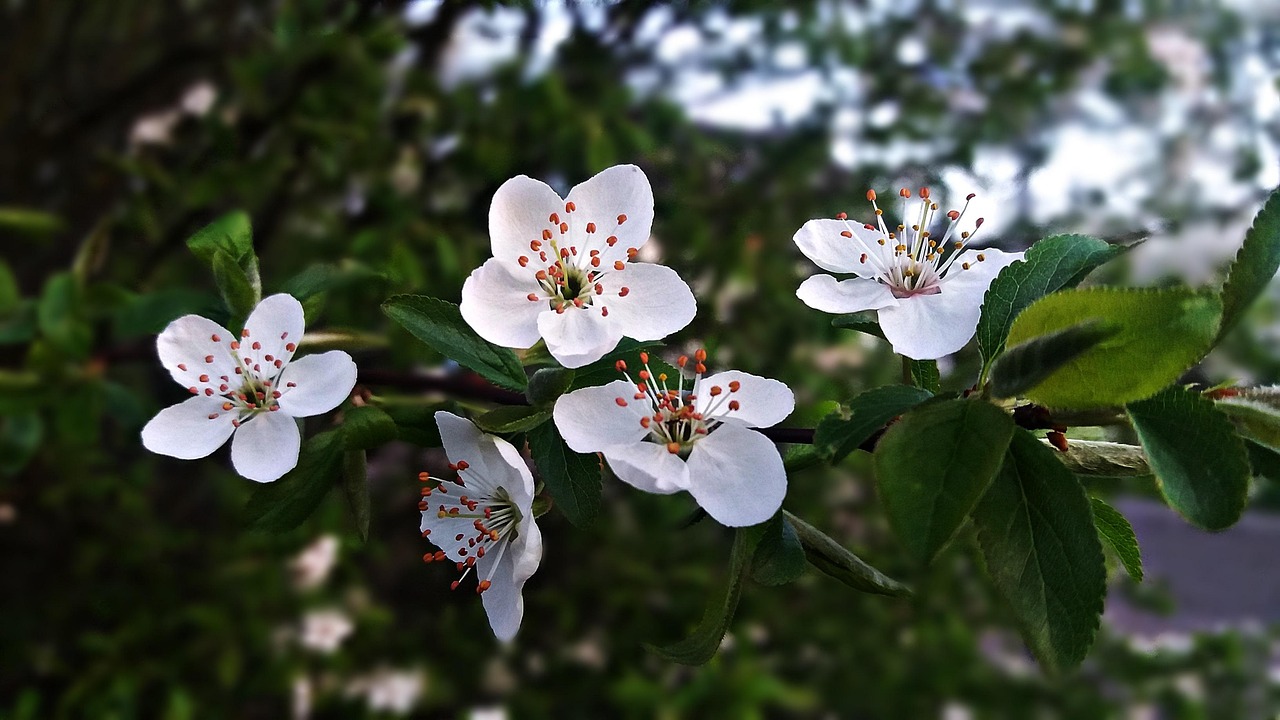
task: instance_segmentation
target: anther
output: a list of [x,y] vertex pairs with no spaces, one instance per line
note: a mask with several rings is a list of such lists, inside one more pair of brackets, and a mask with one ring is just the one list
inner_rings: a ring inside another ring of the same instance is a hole
[[678,454],[680,449],[680,444],[676,442],[671,442],[667,444],[667,449],[669,453],[674,454]]
[[619,372],[626,372],[627,366],[624,360],[618,360],[615,364],[615,369]]
[[844,221],[847,220],[847,213],[843,212],[839,212],[841,213],[837,213],[836,218],[838,220]]
[[529,293],[526,297],[531,302],[536,302],[538,299],[537,295],[533,293]]
[[627,407],[628,405],[627,401],[621,397],[615,397],[615,403],[620,407]]
[[911,191],[906,187],[900,189],[899,193],[900,197],[905,198],[911,198]]
[[623,261],[620,260],[615,262],[614,267],[615,270],[620,271],[624,270],[625,264]]
[[574,202],[570,201],[571,202],[567,202],[565,206],[566,212],[573,212],[576,210],[576,206]]
[[617,224],[620,225],[624,224],[628,220],[627,215],[623,214],[617,215]]
[[586,231],[588,234],[592,234],[596,232],[596,226],[594,222],[589,222],[586,226]]
[[609,236],[606,241],[607,245],[611,247],[615,245],[618,241],[618,238],[615,236]]
[[876,191],[869,189],[866,193],[866,197],[868,201],[873,202],[877,199]]
[[551,213],[549,216],[548,222],[553,225],[557,225],[561,222],[557,213]]
[[730,411],[736,411],[740,409],[740,403],[736,400],[731,400],[728,405]]
[[734,380],[729,383],[729,388],[730,392],[739,392],[741,385],[740,381]]
[[518,262],[521,267],[527,267],[530,259],[526,256],[518,256]]
[[845,230],[840,233],[843,237],[848,238],[852,238],[853,236],[852,232],[847,230]]
[[629,293],[629,287],[624,286],[619,289],[618,296],[621,297],[626,297]]

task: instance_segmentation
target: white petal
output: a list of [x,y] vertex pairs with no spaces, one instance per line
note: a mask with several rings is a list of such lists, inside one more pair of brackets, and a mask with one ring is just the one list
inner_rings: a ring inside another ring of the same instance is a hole
[[238,411],[223,411],[222,406],[226,398],[200,395],[160,411],[142,430],[141,435],[143,446],[152,452],[181,459],[196,459],[206,457],[225,443],[235,429],[232,423],[238,416]]
[[[537,322],[538,315],[550,307],[545,300],[530,301],[527,296],[531,291],[542,297],[542,290],[535,281],[533,268],[526,270],[518,267],[513,271],[494,257],[471,272],[462,289],[460,311],[467,324],[485,340],[504,347],[527,348],[535,344],[540,337]],[[512,272],[527,272],[526,279]]]
[[974,334],[979,317],[982,292],[958,292],[948,285],[937,295],[917,295],[902,299],[898,305],[880,310],[878,316],[880,327],[896,353],[918,360],[936,359],[955,352],[962,348]]
[[530,242],[542,240],[544,230],[551,229],[556,237],[560,236],[559,228],[549,221],[551,213],[565,215],[563,202],[557,193],[543,182],[522,175],[509,179],[494,193],[489,212],[489,229],[493,257],[513,271],[519,269],[518,257],[537,255],[531,250]]
[[[450,482],[447,494],[441,494],[437,491],[423,499],[427,504],[426,509],[421,512],[420,532],[431,531],[425,537],[437,547],[445,552],[451,562],[467,562],[468,556],[459,552],[467,546],[466,539],[475,537],[477,532],[474,526],[475,518],[468,515],[465,511],[459,515],[440,514],[441,505],[447,508],[456,507],[458,496],[467,492]],[[460,542],[454,539],[460,534],[464,536],[464,540]]]
[[[512,640],[517,633],[523,617],[522,589],[526,581],[536,572],[542,556],[542,539],[540,531],[531,517],[526,516],[519,526],[519,536],[511,542],[497,561],[497,567],[492,570],[491,587],[480,596],[495,637],[504,642]],[[494,555],[490,552],[476,563],[479,577],[486,577],[488,560]]]
[[[700,413],[719,419],[736,420],[749,427],[769,427],[783,421],[794,409],[794,395],[788,386],[779,381],[738,371],[727,371],[701,379],[694,408]],[[721,387],[721,394],[713,397],[710,390],[715,387]],[[730,387],[733,382],[739,383],[739,389],[734,393]],[[732,401],[738,402],[738,410],[729,409]]]
[[446,454],[452,464],[463,460],[470,466],[460,475],[468,488],[472,488],[476,495],[489,494],[497,487],[505,487],[522,512],[527,512],[531,506],[534,485],[531,473],[518,452],[506,441],[483,432],[470,421],[445,411],[438,411],[434,415]]
[[569,307],[562,314],[552,310],[542,311],[537,322],[539,331],[551,355],[566,368],[578,368],[594,362],[616,347],[622,336],[610,318],[604,317],[592,307],[582,308]]
[[[865,263],[860,260],[863,254],[879,256],[883,251],[876,241],[880,238],[879,232],[866,230],[861,224],[831,219],[815,219],[807,222],[793,235],[793,240],[802,252],[819,267],[832,272],[858,275],[864,277],[873,277],[876,273],[876,263],[869,257]],[[841,232],[850,232],[854,237],[844,237]]]
[[772,517],[780,507],[786,492],[786,474],[779,452],[772,442],[757,432],[732,424],[724,424],[695,444],[688,459],[689,491],[701,507],[718,522],[731,527],[755,525]]
[[202,395],[221,395],[227,392],[220,388],[226,384],[229,391],[237,390],[241,384],[235,373],[236,363],[229,345],[238,338],[217,323],[196,315],[186,315],[171,322],[157,337],[157,350],[160,361],[177,383],[187,388],[194,388]]
[[300,447],[300,432],[294,419],[282,412],[259,412],[239,426],[232,441],[231,459],[236,471],[245,478],[259,482],[271,482],[278,479],[296,466]]
[[[1024,258],[1025,253],[1019,252],[1011,253],[992,248],[980,250],[965,250],[944,276],[942,286],[945,292],[949,289],[954,292],[984,294],[990,284],[1003,268]],[[965,262],[970,264],[969,270],[962,269]],[[976,259],[980,254],[985,258],[981,262]]]
[[357,368],[350,355],[343,351],[335,350],[319,354],[304,356],[288,364],[280,376],[277,386],[281,396],[278,400],[281,412],[296,417],[307,417],[324,413],[340,405],[350,394],[356,382]]
[[[609,265],[618,260],[625,260],[629,248],[639,249],[648,241],[654,216],[654,200],[650,183],[641,169],[633,165],[620,165],[609,168],[573,188],[566,199],[566,203],[572,202],[575,209],[569,216],[571,244],[579,249],[579,258],[588,257],[590,250],[599,250],[602,261]],[[587,233],[589,223],[594,225],[594,232]],[[607,241],[610,237],[618,238],[611,246]]]
[[291,359],[304,331],[304,313],[301,303],[294,297],[281,293],[264,298],[247,318],[239,352],[241,359],[263,379],[273,379]]
[[615,475],[625,482],[643,491],[658,494],[669,494],[688,489],[688,474],[685,461],[668,451],[665,445],[642,441],[627,445],[619,445],[608,448],[603,453]]
[[855,278],[838,281],[833,276],[820,274],[806,279],[797,290],[797,297],[810,307],[825,312],[836,314],[850,313],[895,306],[898,301],[887,286],[874,280]]
[[[579,453],[597,452],[612,446],[638,442],[650,432],[640,425],[641,418],[652,413],[652,406],[647,400],[635,400],[636,387],[624,380],[617,380],[605,385],[583,388],[563,395],[556,400],[552,417],[567,446]],[[616,402],[621,397],[626,403],[625,408]]]
[[622,271],[611,270],[598,280],[604,292],[595,297],[595,303],[609,310],[608,318],[623,336],[644,341],[661,339],[686,327],[696,314],[696,301],[689,287],[674,270],[661,265],[635,262],[625,264]]

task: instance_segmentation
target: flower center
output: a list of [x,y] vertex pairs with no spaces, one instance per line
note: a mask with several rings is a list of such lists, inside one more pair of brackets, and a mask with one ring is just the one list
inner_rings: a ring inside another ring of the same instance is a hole
[[[466,490],[463,472],[476,473],[464,459],[449,465],[459,475],[454,481],[434,477],[422,472],[418,478],[427,485],[422,488],[419,510],[429,513],[433,505],[439,519],[453,518],[471,521],[471,529],[456,533],[451,537],[432,537],[431,541],[441,548],[453,548],[454,553],[450,553],[443,549],[423,556],[425,562],[443,561],[453,554],[466,558],[456,562],[457,571],[463,574],[451,583],[451,589],[456,589],[475,566],[478,559],[485,557],[487,553],[496,553],[487,576],[477,583],[477,593],[482,593],[491,587],[491,578],[503,553],[511,541],[518,537],[522,513],[505,488],[499,485],[489,494],[474,496],[463,494],[453,498],[446,483],[456,486],[455,492]],[[423,537],[431,537],[433,530],[423,530]]]
[[[737,380],[729,383],[729,392],[717,385],[705,390],[714,400],[701,411],[695,409],[699,393],[703,392],[703,376],[705,372],[706,351],[700,349],[695,354],[695,377],[690,390],[685,392],[683,374],[678,375],[675,388],[669,385],[666,373],[654,377],[649,367],[648,352],[639,353],[643,368],[639,373],[639,382],[634,381],[628,373],[625,361],[618,360],[614,367],[630,382],[636,386],[636,392],[630,399],[619,397],[614,400],[622,408],[633,402],[646,403],[652,411],[641,417],[638,423],[649,432],[643,440],[665,445],[669,452],[686,458],[695,443],[715,430],[722,423],[717,414],[724,407],[731,411],[740,410],[740,401],[729,398],[741,388]],[[690,358],[681,355],[676,364],[682,369],[688,364]]]
[[[226,399],[219,412],[209,413],[208,420],[215,420],[225,413],[234,412],[236,416],[231,425],[238,427],[246,418],[258,413],[279,410],[278,400],[283,394],[274,386],[274,381],[265,377],[262,371],[262,364],[267,364],[269,370],[282,370],[286,361],[269,353],[257,355],[263,348],[259,341],[250,341],[250,330],[244,329],[241,336],[244,343],[233,341],[228,344],[235,362],[234,377],[227,375],[215,377],[205,374],[198,376],[198,382],[204,385],[203,394],[210,397],[221,395]],[[296,348],[296,343],[290,342],[285,345],[286,351],[292,353]],[[193,394],[201,394],[201,389],[195,385],[187,389]],[[209,340],[216,345],[222,340],[214,334]],[[203,360],[210,364],[214,363],[214,355],[208,355]],[[179,363],[178,368],[186,372],[188,366],[184,363]],[[286,332],[281,335],[282,340],[289,338]],[[286,387],[295,387],[295,383],[289,382]],[[238,389],[232,389],[238,383]]]
[[[585,223],[588,244],[600,247],[583,247],[581,253],[577,245],[564,245],[559,242],[570,235],[570,218],[577,210],[573,202],[566,202],[564,218],[558,213],[551,213],[539,239],[529,241],[530,255],[521,255],[516,259],[521,267],[535,266],[534,276],[540,291],[528,293],[527,298],[530,302],[546,301],[551,309],[561,313],[571,308],[584,309],[597,305],[602,316],[608,316],[608,309],[599,297],[605,290],[600,281],[608,272],[625,270],[626,263],[620,259],[605,264],[601,252],[618,244],[618,236],[598,233],[595,221]],[[637,248],[626,248],[627,260],[634,259],[638,253]],[[618,289],[618,297],[627,297],[630,289],[624,286]],[[616,216],[616,228],[626,222],[626,214]]]

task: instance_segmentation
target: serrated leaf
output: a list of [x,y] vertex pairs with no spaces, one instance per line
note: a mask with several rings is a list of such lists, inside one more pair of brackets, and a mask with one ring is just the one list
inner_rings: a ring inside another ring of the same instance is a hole
[[1006,350],[993,365],[991,375],[991,389],[994,396],[1003,398],[1014,397],[1031,389],[1068,362],[1119,332],[1119,328],[1100,321],[1094,320],[1043,335]]
[[526,397],[532,405],[549,405],[569,390],[573,383],[576,375],[575,370],[566,368],[550,367],[537,370],[529,379],[529,383],[526,393]]
[[1139,544],[1131,525],[1122,513],[1099,498],[1090,498],[1095,525],[1099,536],[1116,555],[1130,577],[1140,583],[1144,577]]
[[474,423],[484,431],[497,434],[508,434],[527,431],[536,427],[547,421],[551,416],[552,410],[546,407],[524,406],[502,406],[474,418]]
[[627,364],[628,371],[634,380],[641,367],[638,354],[643,350],[650,350],[649,367],[655,377],[665,373],[673,383],[680,377],[679,371],[659,357],[656,349],[661,345],[655,341],[641,342],[625,337],[614,350],[595,362],[576,370],[570,389],[575,390],[587,387],[602,385],[623,378],[616,368],[617,361],[622,360]]
[[284,282],[280,290],[302,301],[328,291],[364,281],[383,279],[383,275],[361,264],[350,261],[342,264],[323,263],[313,264]]
[[849,402],[849,417],[845,417],[839,412],[833,413],[820,421],[815,431],[814,447],[837,463],[857,449],[892,420],[916,405],[932,397],[931,393],[920,388],[902,385],[891,385],[877,388],[862,393]]
[[1230,417],[1245,436],[1252,440],[1273,450],[1280,451],[1280,409],[1269,404],[1243,397],[1220,398],[1216,403],[1216,407]]
[[1151,398],[1128,406],[1127,411],[1163,494],[1169,504],[1193,524],[1209,530],[1221,530],[1234,524],[1239,518],[1246,504],[1250,472],[1245,448],[1230,421],[1212,402],[1196,392],[1174,385]]
[[927,404],[910,411],[888,429],[877,444],[873,457],[880,495],[897,538],[917,560],[927,564],[949,542],[999,471],[1014,427],[1011,417],[994,405],[976,398],[951,400]]
[[886,339],[882,329],[876,321],[861,313],[852,313],[854,314],[837,315],[831,322],[834,327],[853,330],[882,339]]
[[343,446],[341,432],[329,431],[314,436],[303,444],[297,466],[278,481],[257,485],[245,506],[244,517],[250,529],[274,532],[285,532],[295,529],[310,517],[339,479],[342,466]]
[[1182,288],[1155,290],[1096,288],[1061,291],[1035,302],[1018,316],[1009,334],[1008,343],[1012,347],[1083,323],[1098,322],[1118,329],[1116,333],[1068,361],[1026,393],[1027,397],[1045,406],[1068,409],[1121,405],[1148,397],[1173,382],[1204,355],[1212,345],[1222,308],[1216,297]]
[[367,542],[371,515],[370,491],[367,474],[367,458],[365,450],[348,450],[343,453],[342,477],[341,486],[351,515],[354,528],[362,541]]
[[936,360],[921,360],[907,359],[912,384],[916,386],[935,394],[940,392],[940,374]]
[[898,597],[911,596],[910,588],[882,573],[821,531],[789,512],[783,511],[785,518],[790,522],[800,541],[808,562],[825,574],[856,590],[869,593]]
[[234,211],[220,217],[188,238],[187,245],[194,254],[207,264],[212,265],[216,253],[220,251],[225,253],[237,263],[253,253],[252,230],[249,216],[241,211]]
[[1265,289],[1280,268],[1280,190],[1271,194],[1255,217],[1251,228],[1247,231],[1242,245],[1229,269],[1221,293],[1223,316],[1218,339],[1235,327],[1251,304]]
[[601,470],[599,458],[593,454],[579,454],[568,448],[553,422],[545,422],[527,432],[527,437],[532,458],[539,471],[541,479],[557,505],[574,526],[586,527],[594,521],[599,509],[601,494]]
[[1020,312],[1042,297],[1061,289],[1075,287],[1094,269],[1126,251],[1128,247],[1112,245],[1098,239],[1081,235],[1059,235],[1042,239],[1029,249],[1022,260],[1013,263],[1001,270],[986,291],[976,335],[986,368],[1001,353],[1013,322]]
[[218,250],[213,254],[212,265],[214,279],[228,311],[230,326],[240,327],[259,301],[250,279],[237,261],[225,252]]
[[504,388],[522,392],[528,384],[524,370],[516,355],[509,349],[496,346],[486,341],[474,332],[463,319],[457,305],[431,297],[419,295],[396,295],[385,301],[382,306],[384,313],[404,327],[417,338],[437,351]]
[[348,450],[362,450],[374,448],[396,439],[398,435],[396,424],[392,417],[378,407],[366,405],[352,408],[344,412],[341,429],[344,447]]
[[1013,434],[1004,466],[972,514],[979,542],[994,585],[1009,605],[1027,643],[1043,667],[1052,673],[1078,667],[1093,643],[1101,615],[1106,587],[1105,564],[1089,500],[1078,481],[1043,444],[1027,431],[1019,429]]
[[753,557],[751,573],[754,580],[762,584],[773,586],[786,584],[794,581],[802,574],[806,566],[805,551],[792,524],[780,512],[765,523],[766,527]]
[[442,443],[437,425],[433,414],[444,406],[439,404],[417,405],[386,404],[381,407],[392,419],[396,426],[397,439],[427,448],[440,448]]
[[823,461],[823,456],[810,444],[794,444],[789,447],[783,457],[784,469],[788,472],[794,472],[818,465]]
[[750,527],[738,528],[735,532],[729,565],[729,577],[722,597],[709,605],[699,626],[683,640],[667,646],[646,645],[647,649],[670,661],[688,665],[702,665],[715,655],[737,608],[745,578],[751,567],[751,562],[760,540],[763,536],[765,523]]

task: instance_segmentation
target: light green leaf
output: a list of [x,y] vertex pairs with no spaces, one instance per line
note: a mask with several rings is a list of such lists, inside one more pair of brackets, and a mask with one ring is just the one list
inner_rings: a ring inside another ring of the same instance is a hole
[[810,444],[795,444],[788,447],[783,457],[784,469],[788,472],[794,472],[818,465],[823,462],[823,455]]
[[821,531],[789,512],[783,511],[785,517],[791,524],[803,548],[808,562],[825,574],[856,590],[869,593],[898,597],[911,596],[910,588],[880,572]]
[[1061,291],[1035,302],[1018,316],[1009,334],[1008,343],[1011,347],[1075,326],[1095,322],[1118,329],[1114,335],[1076,356],[1025,393],[1027,397],[1045,406],[1067,409],[1121,405],[1148,397],[1170,384],[1202,357],[1212,345],[1222,308],[1215,297],[1181,288],[1154,290],[1096,288]]
[[857,449],[877,432],[881,430],[892,420],[913,407],[932,397],[929,392],[920,388],[901,385],[891,385],[868,390],[849,401],[849,414],[847,418],[840,412],[833,413],[820,421],[815,431],[814,446],[821,453],[838,462]]
[[540,369],[530,377],[526,397],[532,405],[548,405],[553,403],[571,387],[574,381],[576,374],[575,370],[565,368],[549,367]]
[[878,323],[867,315],[862,313],[852,313],[854,314],[837,315],[831,322],[834,327],[845,329],[849,329],[883,339],[885,339],[884,334]]
[[1096,497],[1090,498],[1095,523],[1099,536],[1116,555],[1130,577],[1137,581],[1142,582],[1144,576],[1139,545],[1135,534],[1130,523],[1120,512],[1104,501]]
[[250,279],[238,263],[222,250],[218,250],[213,254],[212,265],[215,282],[227,307],[229,318],[228,324],[233,327],[240,327],[259,301]]
[[783,515],[781,511],[765,523],[766,527],[755,553],[752,564],[752,576],[755,581],[765,585],[783,585],[794,581],[802,574],[806,566],[805,552],[794,527]]
[[888,429],[877,444],[873,458],[881,497],[898,540],[920,561],[927,563],[950,541],[1000,469],[1014,426],[1011,417],[994,405],[976,398],[951,400],[927,404],[910,411]]
[[475,418],[474,423],[484,431],[497,434],[508,434],[527,431],[547,421],[551,417],[552,411],[549,407],[521,406],[501,406]]
[[382,279],[385,277],[368,267],[352,261],[347,261],[340,265],[328,263],[313,264],[284,282],[280,291],[291,295],[301,302],[319,294],[356,283]]
[[1010,443],[1005,464],[972,515],[979,541],[993,583],[1009,605],[1029,647],[1047,671],[1058,672],[1079,666],[1094,641],[1103,607],[1106,576],[1104,560],[1088,497],[1075,477],[1028,431],[1017,429]]
[[384,313],[403,326],[413,335],[437,351],[500,386],[515,391],[523,391],[528,384],[521,362],[510,349],[496,346],[482,339],[463,320],[457,305],[431,297],[419,295],[396,295],[385,301],[382,306]]
[[1170,505],[1192,523],[1208,530],[1221,530],[1234,524],[1239,518],[1246,504],[1250,470],[1244,445],[1226,416],[1199,393],[1176,386],[1166,389],[1150,399],[1128,405],[1127,411],[1164,496]]
[[1220,398],[1216,403],[1216,407],[1231,418],[1243,434],[1250,439],[1273,450],[1280,451],[1280,409],[1272,405],[1245,397]]
[[347,450],[343,455],[342,477],[341,486],[351,515],[354,528],[362,541],[368,542],[371,513],[370,489],[367,474],[367,458],[365,450]]
[[1219,339],[1235,327],[1251,304],[1264,290],[1280,268],[1280,190],[1271,194],[1254,219],[1253,225],[1247,232],[1242,245],[1229,269],[1221,294],[1223,317],[1218,335]]
[[940,374],[936,360],[909,360],[909,368],[912,384],[929,392],[935,394],[940,392]]
[[187,245],[192,252],[207,264],[212,265],[217,252],[222,251],[238,263],[253,254],[252,231],[249,215],[241,211],[233,211],[217,219],[188,238]]
[[575,526],[586,527],[593,522],[598,512],[601,498],[601,470],[599,458],[594,454],[580,454],[569,449],[552,422],[545,422],[527,432],[527,438],[532,458],[540,474],[541,479],[558,507]]
[[1034,387],[1066,363],[1118,333],[1119,328],[1094,320],[1043,335],[1009,349],[1000,356],[993,366],[991,376],[991,390],[994,396],[1003,398],[1014,397]]
[[378,407],[367,406],[353,407],[343,412],[343,423],[341,427],[344,448],[350,451],[371,449],[396,439],[398,435],[396,424],[392,417]]
[[342,432],[328,431],[314,436],[303,444],[297,466],[278,481],[258,485],[246,504],[244,515],[247,524],[251,529],[272,532],[285,532],[295,529],[309,518],[338,481],[343,465],[343,452]]

